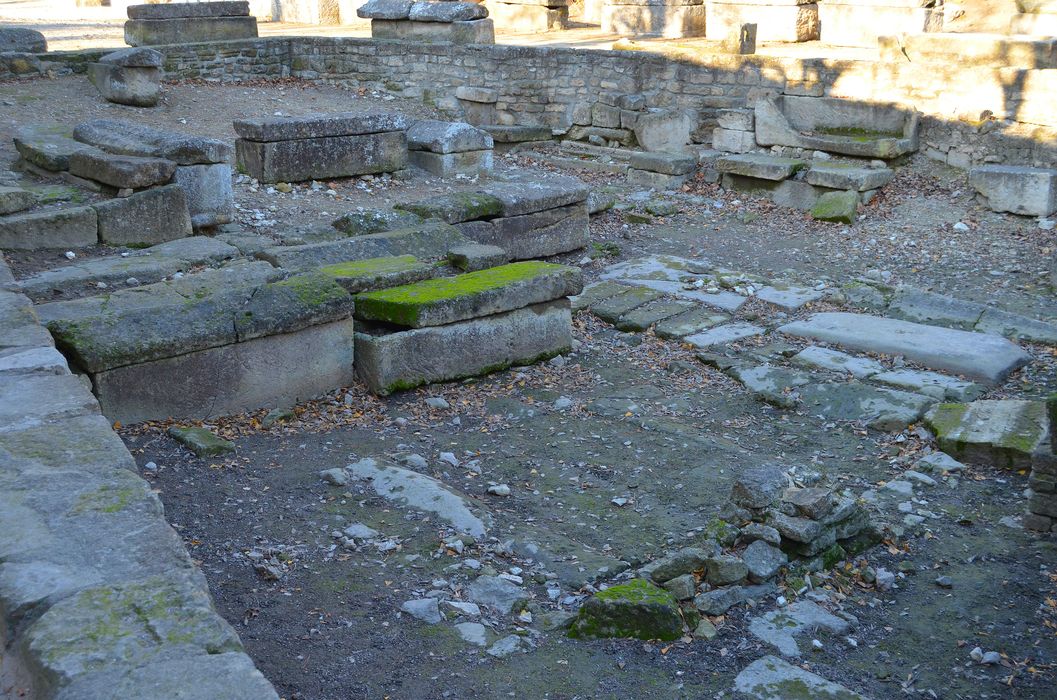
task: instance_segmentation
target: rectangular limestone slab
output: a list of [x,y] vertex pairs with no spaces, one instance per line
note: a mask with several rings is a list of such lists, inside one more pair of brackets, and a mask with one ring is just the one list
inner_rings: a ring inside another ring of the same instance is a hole
[[572,345],[570,308],[568,300],[559,300],[482,318],[441,326],[386,333],[379,331],[356,332],[356,371],[373,393],[383,395],[437,381],[446,381],[484,374],[513,365],[527,364],[568,352]]
[[743,24],[757,24],[757,42],[800,42],[817,40],[819,36],[818,3],[807,4],[767,5],[741,2],[737,3],[724,3],[707,0],[707,26],[706,37],[711,40],[723,41],[737,33]]
[[232,154],[232,146],[224,141],[177,132],[157,129],[139,124],[115,119],[96,119],[77,124],[72,135],[78,141],[115,154],[169,159],[180,165],[209,164],[229,162]]
[[115,198],[93,205],[97,214],[99,241],[113,245],[151,245],[192,236],[192,222],[184,189],[177,185],[168,185],[142,191],[125,198]]
[[1057,169],[1047,169],[1005,165],[987,165],[974,168],[970,171],[969,180],[971,185],[986,198],[990,208],[996,211],[1035,216],[1047,216],[1057,211]]
[[460,275],[426,280],[412,284],[359,294],[356,299],[356,316],[360,319],[416,328],[443,325],[494,314],[577,294],[583,289],[582,273],[578,268],[541,262],[519,262]]
[[83,247],[94,245],[98,242],[96,211],[91,207],[73,207],[73,208],[46,210],[0,217],[0,249],[31,250],[52,248]]
[[492,19],[484,19],[446,23],[440,22],[421,22],[405,20],[389,20],[371,19],[372,38],[407,41],[418,41],[426,43],[450,43],[458,45],[481,44],[494,44],[494,25]]
[[1012,36],[1000,34],[968,33],[929,33],[905,36],[902,41],[882,42],[882,60],[905,61],[920,63],[938,62],[944,65],[958,65],[964,68],[987,66],[1001,67],[1012,66],[1027,69],[1048,69],[1057,68],[1057,37]]
[[938,327],[869,315],[841,312],[814,314],[806,320],[788,324],[778,329],[783,333],[838,344],[851,349],[877,353],[899,355],[932,369],[951,372],[993,384],[1000,383],[1009,373],[1030,362],[1030,356],[1022,349],[1008,340],[992,335]]
[[233,122],[234,129],[238,136],[251,141],[268,142],[300,139],[369,134],[382,132],[407,130],[408,121],[402,114],[378,112],[366,113],[341,112],[329,114],[315,114],[296,117],[273,117],[258,119],[238,119]]
[[725,156],[715,160],[715,167],[719,172],[774,181],[784,180],[791,177],[808,164],[802,160],[767,155],[753,154],[743,154],[745,155]]
[[[540,32],[564,30],[569,26],[569,10],[567,6],[555,6],[551,7],[540,4],[493,2],[488,4],[490,18],[502,29],[520,32]],[[547,0],[551,2],[565,2],[565,0]]]
[[458,226],[465,236],[479,243],[497,246],[507,251],[511,258],[517,260],[547,257],[585,247],[589,241],[589,217],[585,201],[575,204],[523,215],[497,218],[489,221],[471,221]]
[[256,38],[258,34],[256,17],[246,16],[244,17],[210,17],[144,20],[129,19],[124,26],[125,42],[130,46],[146,46],[226,41]]
[[943,23],[943,8],[907,6],[903,7],[878,4],[868,4],[819,2],[818,6],[821,40],[831,45],[873,48],[878,47],[878,37],[941,31]]
[[266,407],[272,407],[309,399],[336,388],[351,385],[354,378],[354,320],[347,319],[309,327],[290,333],[267,336],[240,343],[230,344],[177,356],[96,373],[92,377],[103,412],[110,420],[127,423],[166,418],[202,419]]
[[329,137],[270,142],[261,142],[238,139],[236,143],[236,155],[238,166],[245,172],[264,183],[291,182],[389,172],[403,169],[407,164],[407,145],[405,133],[401,130],[367,135]]
[[453,177],[460,174],[467,175],[475,175],[491,172],[494,164],[494,151],[489,149],[442,154],[425,151],[410,151],[408,155],[411,164],[439,177]]
[[706,32],[706,9],[704,5],[607,5],[602,5],[601,22],[603,31],[618,34],[622,36],[644,36],[666,38],[678,38],[704,36]]
[[202,18],[248,16],[250,10],[249,3],[245,0],[216,0],[208,2],[187,2],[163,4],[148,4],[128,5],[127,10],[128,19],[144,19],[149,20],[186,18],[193,17]]
[[358,236],[342,240],[294,246],[275,246],[258,253],[258,257],[286,270],[304,270],[356,260],[393,256],[412,255],[421,260],[434,260],[444,257],[451,247],[466,243],[467,239],[455,227],[439,222],[429,222],[418,227]]

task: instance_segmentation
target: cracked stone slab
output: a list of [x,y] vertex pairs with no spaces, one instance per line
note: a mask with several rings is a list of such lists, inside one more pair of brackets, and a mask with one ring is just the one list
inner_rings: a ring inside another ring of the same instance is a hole
[[810,698],[814,700],[867,700],[864,696],[774,656],[766,656],[754,662],[741,671],[735,679],[734,690],[756,700],[791,700],[796,697]]
[[680,298],[696,301],[726,312],[734,313],[747,301],[747,297],[734,292],[722,290],[715,292],[709,292],[698,289],[687,289],[682,282],[644,279],[626,279],[626,283],[638,285]]
[[620,317],[615,325],[621,331],[643,331],[656,324],[670,318],[698,308],[693,302],[675,299],[659,299],[632,310]]
[[930,397],[897,390],[875,387],[856,381],[841,383],[827,383],[806,385],[800,389],[800,396],[805,411],[834,420],[864,421],[869,427],[884,431],[900,430],[920,419],[935,400]]
[[755,297],[787,311],[794,311],[799,309],[811,302],[819,300],[823,297],[823,292],[810,287],[804,287],[791,285],[775,284],[764,287],[756,292]]
[[618,295],[628,290],[627,285],[612,281],[604,281],[586,285],[580,295],[570,297],[571,308],[574,312],[589,308],[595,304]]
[[865,378],[885,371],[882,364],[870,358],[852,356],[842,352],[816,346],[809,346],[791,358],[793,362],[813,367],[841,372],[846,372],[857,378]]
[[701,332],[728,321],[730,317],[725,314],[717,312],[709,308],[699,308],[665,319],[655,326],[654,331],[657,336],[663,338],[679,338]]
[[779,331],[790,335],[834,343],[851,349],[885,354],[900,355],[931,369],[951,372],[993,384],[999,383],[1012,372],[1030,361],[1030,355],[1010,341],[993,335],[952,329],[869,315],[844,312],[817,313],[807,319],[782,326]]
[[888,307],[889,313],[903,319],[922,323],[972,330],[980,319],[986,308],[983,304],[979,304],[908,287],[899,287]]
[[787,408],[795,405],[798,397],[792,390],[808,384],[813,380],[809,374],[797,370],[767,365],[761,365],[754,367],[733,366],[727,372],[765,402]]
[[1021,400],[981,400],[970,403],[947,403],[938,405],[925,416],[926,423],[935,432],[940,449],[958,460],[1018,468],[1030,465],[1030,455],[1049,440],[1049,429],[1044,402]]
[[745,322],[736,322],[712,328],[703,332],[684,337],[684,341],[700,349],[708,348],[762,335],[767,330],[762,327]]
[[807,600],[801,600],[782,608],[752,619],[749,624],[749,631],[760,640],[775,647],[785,657],[799,657],[801,653],[796,637],[821,630],[836,634],[846,634],[851,627],[848,621],[834,615],[815,603]]
[[709,266],[707,262],[674,256],[659,255],[632,259],[609,266],[601,275],[601,279],[630,279],[643,280],[647,279],[676,282],[708,274]]
[[656,301],[664,297],[663,293],[643,286],[628,287],[625,291],[596,303],[591,308],[592,313],[604,321],[615,324],[625,314],[650,302]]
[[413,471],[392,465],[381,465],[376,460],[368,458],[345,467],[354,477],[370,481],[375,491],[384,498],[401,503],[406,506],[434,514],[460,531],[479,538],[488,534],[487,516],[479,517],[473,513],[466,498],[452,490],[436,479]]
[[899,369],[883,372],[872,376],[871,380],[887,385],[944,400],[953,401],[971,401],[981,396],[987,389],[978,384],[935,372],[906,369]]
[[993,333],[1013,339],[1020,339],[1052,345],[1057,345],[1057,324],[1046,322],[991,308],[987,308],[976,325],[975,330],[988,333]]

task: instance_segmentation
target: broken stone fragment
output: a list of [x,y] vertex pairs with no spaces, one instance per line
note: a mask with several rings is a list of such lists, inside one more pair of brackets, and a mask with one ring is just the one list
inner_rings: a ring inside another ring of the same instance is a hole
[[569,634],[573,638],[591,638],[624,637],[648,640],[657,639],[671,641],[679,638],[683,631],[683,620],[677,601],[671,593],[642,579],[635,579],[629,583],[612,586],[594,595],[585,602],[571,628]]
[[223,455],[235,451],[235,443],[219,437],[207,429],[200,427],[190,427],[172,426],[167,431],[169,436],[186,447],[199,457]]

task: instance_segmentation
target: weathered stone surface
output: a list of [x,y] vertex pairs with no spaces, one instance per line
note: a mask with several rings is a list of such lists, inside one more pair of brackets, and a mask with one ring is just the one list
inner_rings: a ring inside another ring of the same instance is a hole
[[452,246],[468,242],[457,229],[445,223],[433,221],[415,227],[359,236],[343,240],[294,246],[275,246],[258,253],[258,257],[286,270],[305,270],[327,265],[343,263],[354,260],[404,255],[412,255],[421,260],[430,260],[444,257]]
[[460,100],[485,104],[492,104],[498,101],[499,95],[498,91],[488,88],[476,86],[463,85],[456,88],[455,93],[456,98]]
[[53,248],[73,248],[95,245],[98,241],[96,213],[92,207],[73,207],[62,209],[49,209],[0,217],[0,249],[29,250]]
[[197,230],[232,222],[234,214],[234,198],[231,177],[231,167],[226,163],[178,166],[173,177],[173,182],[184,190],[193,228]]
[[797,387],[810,383],[811,376],[801,371],[767,365],[754,366],[743,366],[738,364],[725,371],[739,381],[759,399],[780,407],[792,407],[796,405],[797,394],[793,390]]
[[693,172],[697,166],[697,159],[692,155],[664,153],[660,152],[653,153],[649,152],[634,152],[628,162],[631,168],[643,170],[670,175],[685,175]]
[[307,115],[295,117],[270,117],[254,119],[239,119],[234,121],[233,126],[237,136],[251,141],[266,142],[375,134],[385,132],[406,130],[408,126],[407,120],[402,114],[383,112],[340,112]]
[[1048,216],[1057,210],[1057,170],[1005,165],[987,165],[976,167],[970,170],[969,181],[972,186],[987,199],[988,206],[995,211],[1034,216]]
[[55,172],[68,170],[70,155],[80,151],[94,150],[93,147],[75,140],[66,135],[59,133],[53,133],[44,129],[24,128],[16,133],[13,139],[15,147],[21,157],[31,164],[43,169]]
[[160,4],[147,4],[129,5],[126,11],[129,19],[173,19],[193,17],[225,17],[248,16],[250,12],[249,2],[242,0],[211,0],[207,2]]
[[231,159],[232,147],[224,141],[157,129],[119,120],[97,119],[81,123],[74,129],[73,136],[76,140],[115,154],[162,158],[173,161],[180,165],[223,163]]
[[124,29],[125,43],[132,47],[186,43],[226,41],[257,38],[258,32],[256,17],[244,16],[220,16],[218,17],[196,17],[165,19],[131,19],[125,22]]
[[893,315],[907,320],[968,330],[973,330],[986,308],[983,304],[979,304],[916,289],[911,287],[901,286],[896,291],[888,307],[888,311]]
[[68,374],[69,370],[64,357],[54,347],[37,347],[33,348],[16,348],[0,350],[0,375],[56,374],[57,375]]
[[433,120],[420,120],[413,123],[407,130],[407,143],[410,150],[427,151],[438,154],[458,153],[468,151],[491,150],[495,144],[489,133],[465,123]]
[[824,416],[829,419],[862,421],[872,428],[884,431],[900,430],[920,419],[928,408],[935,402],[934,398],[902,391],[870,386],[856,381],[844,383],[809,384],[798,389],[804,410],[812,414]]
[[1030,464],[1031,454],[1049,438],[1049,430],[1043,401],[1009,400],[985,400],[968,403],[950,403],[936,405],[924,418],[937,437],[937,442],[943,451],[961,461],[1017,468]]
[[[0,336],[0,348],[25,348],[46,347],[52,345],[51,336],[41,327],[32,305],[26,297],[17,293],[6,291],[0,291],[0,326],[5,330]],[[18,289],[12,282],[11,289]],[[3,264],[0,269],[7,267]]]
[[604,321],[615,324],[622,317],[628,313],[649,303],[662,299],[664,295],[660,292],[641,286],[625,287],[617,293],[597,301],[591,305],[591,312]]
[[712,132],[712,146],[715,150],[732,153],[746,153],[754,150],[757,146],[754,133],[750,131],[746,131],[734,130],[717,127]]
[[671,175],[644,170],[629,168],[627,172],[628,183],[645,188],[660,190],[678,190],[691,179],[691,174]]
[[747,666],[735,679],[735,691],[758,700],[790,700],[790,693],[803,693],[803,697],[810,698],[841,700],[866,700],[862,696],[838,684],[834,683],[774,656],[766,656]]
[[817,40],[819,35],[818,3],[778,3],[770,4],[723,2],[719,0],[708,0],[708,22],[705,36],[711,40],[723,41],[733,34],[737,33],[743,24],[757,24],[757,41],[762,42],[801,42]]
[[116,155],[94,152],[79,152],[70,156],[69,169],[72,174],[98,181],[119,188],[137,189],[168,182],[175,172],[176,164],[167,159]]
[[821,221],[849,224],[854,223],[857,217],[859,198],[855,191],[840,191],[838,192],[824,192],[811,209],[811,214],[814,219]]
[[491,172],[494,164],[493,149],[470,151],[442,154],[425,151],[413,150],[409,152],[408,159],[411,164],[439,177],[453,177],[457,175],[469,175],[474,176]]
[[1011,342],[993,335],[956,330],[861,314],[835,312],[815,314],[807,319],[782,326],[780,331],[794,336],[812,338],[863,351],[904,356],[908,359],[934,369],[960,374],[989,383],[998,383],[1014,370],[1027,363],[1031,357]]
[[758,583],[768,580],[774,576],[782,566],[788,562],[788,556],[779,549],[761,540],[754,540],[742,554],[742,558],[747,568],[748,575],[751,581]]
[[699,610],[707,615],[721,615],[725,613],[732,607],[747,601],[747,596],[745,590],[742,586],[728,586],[701,593],[694,598],[694,606]]
[[703,574],[710,558],[715,555],[715,550],[693,547],[686,547],[648,564],[640,570],[640,575],[645,575],[657,583],[663,583],[681,576],[697,573]]
[[554,137],[549,127],[530,126],[484,125],[480,128],[485,130],[493,137],[493,141],[497,144],[512,144],[528,142],[549,141]]
[[788,311],[798,310],[809,303],[823,298],[823,292],[810,287],[803,287],[775,282],[775,283],[759,289],[756,293],[755,297]]
[[874,381],[943,400],[964,402],[973,400],[985,393],[986,388],[977,384],[934,372],[904,369],[898,369],[875,374],[870,378]]
[[674,153],[683,153],[687,151],[687,145],[690,141],[690,134],[695,126],[691,115],[682,111],[667,111],[661,110],[642,114],[637,118],[634,130],[635,137],[639,145],[647,151],[658,151]]
[[636,331],[643,331],[668,318],[697,309],[699,306],[689,301],[674,299],[661,299],[644,305],[630,311],[620,317],[615,325],[619,329],[627,332]]
[[571,628],[569,634],[574,637],[628,637],[648,640],[652,639],[675,640],[682,635],[683,622],[678,603],[671,593],[642,579],[635,579],[628,583],[612,586],[594,595],[585,602]]
[[710,558],[707,563],[707,581],[714,586],[724,586],[739,582],[746,578],[748,571],[746,564],[742,559],[734,555],[717,555]]
[[164,63],[164,56],[156,50],[144,48],[126,48],[106,54],[100,58],[98,62],[117,66],[139,68],[161,68]]
[[698,333],[725,322],[729,320],[729,316],[704,308],[698,308],[688,312],[668,318],[660,322],[655,326],[654,331],[657,336],[663,338],[679,338]]
[[238,139],[236,143],[236,155],[239,168],[264,183],[291,182],[389,172],[403,169],[407,163],[407,144],[405,135],[401,130],[361,135],[298,139],[270,142],[261,142]]
[[796,159],[757,154],[743,154],[745,155],[726,156],[716,159],[715,168],[722,173],[728,173],[761,179],[774,181],[783,180],[791,177],[797,172],[807,166],[806,161]]
[[492,219],[503,213],[503,202],[491,194],[479,192],[459,192],[447,195],[443,195],[420,201],[396,205],[397,209],[409,212],[425,219],[439,219],[450,224],[455,224],[482,219]]
[[479,191],[499,200],[501,207],[501,216],[512,217],[570,205],[586,201],[588,193],[587,185],[577,178],[569,176],[551,176],[544,178],[531,178],[523,177],[507,182],[497,182],[484,187]]
[[988,307],[984,311],[976,325],[975,330],[988,333],[995,333],[1013,339],[1022,339],[1052,345],[1057,345],[1057,324],[1049,323]]
[[883,2],[864,5],[843,0],[839,3],[823,2],[818,4],[821,40],[827,44],[877,49],[879,38],[910,34],[942,31],[946,7],[924,2]]
[[449,23],[459,21],[468,21],[482,19],[488,17],[488,10],[483,5],[471,2],[452,1],[448,2],[435,2],[424,1],[413,3],[408,17],[411,21],[426,22],[436,22]]
[[815,367],[848,373],[858,378],[866,378],[884,371],[884,367],[877,361],[870,358],[852,356],[841,352],[815,346],[810,346],[793,357],[793,361]]
[[525,3],[520,1],[516,2],[495,2],[489,4],[489,16],[502,28],[516,32],[542,32],[563,30],[569,27],[569,9],[566,5],[567,0],[540,0],[536,2]]
[[783,656],[792,657],[800,657],[800,650],[795,637],[821,629],[836,634],[845,634],[850,628],[849,622],[830,613],[815,603],[807,600],[799,600],[783,609],[775,610],[750,620],[749,631],[759,639],[776,647]]
[[0,53],[10,52],[23,53],[43,53],[47,51],[47,41],[41,32],[24,27],[5,26],[0,28]]
[[141,107],[151,107],[157,104],[160,94],[161,69],[152,67],[127,67],[100,62],[89,64],[87,74],[90,81],[107,101],[119,104]]
[[861,192],[880,188],[890,182],[895,172],[888,168],[870,168],[841,163],[816,162],[811,165],[805,175],[805,180],[812,185],[843,190],[852,190]]
[[184,189],[176,185],[168,185],[133,194],[126,198],[115,198],[93,205],[97,214],[99,241],[113,245],[152,245],[192,235],[192,223]]
[[235,443],[221,438],[205,428],[199,427],[171,426],[167,431],[168,435],[178,442],[186,447],[198,457],[218,456],[235,451]]
[[464,272],[471,272],[496,267],[509,262],[510,258],[508,253],[503,249],[497,246],[474,243],[470,243],[462,245],[455,246],[448,251],[447,258],[454,267]]
[[481,243],[497,246],[504,249],[512,259],[519,260],[547,257],[585,247],[589,241],[589,216],[584,202],[523,215],[497,218],[487,222],[474,222],[460,226],[467,237]]
[[603,31],[629,37],[641,36],[646,37],[679,38],[701,36],[705,35],[706,19],[706,11],[704,5],[699,3],[617,4],[602,4],[600,21]]
[[724,345],[744,339],[760,335],[766,332],[764,328],[745,322],[736,322],[715,327],[705,331],[684,337],[683,341],[690,344],[697,348],[702,349],[720,345]]
[[19,212],[29,208],[36,204],[37,200],[37,196],[33,193],[19,187],[0,186],[0,215],[10,214]]
[[483,606],[497,610],[504,614],[510,614],[519,610],[528,602],[529,596],[526,591],[507,580],[498,577],[485,575],[479,577],[472,582],[467,589],[468,598],[473,601]]
[[414,0],[369,0],[357,9],[356,13],[358,17],[368,19],[395,20],[404,20],[408,19]]
[[743,131],[753,131],[754,127],[754,114],[752,110],[748,109],[719,109],[716,114],[719,127],[725,129]]
[[481,374],[512,365],[530,363],[569,351],[572,344],[569,304],[564,300],[529,307],[485,318],[475,319],[454,324],[390,333],[367,330],[356,333],[356,371],[374,393],[382,395],[436,381],[444,381]]
[[412,213],[398,210],[369,209],[362,207],[345,214],[334,221],[332,225],[338,230],[351,236],[358,236],[409,228],[423,224],[423,219],[417,215]]
[[356,299],[356,316],[360,319],[417,328],[442,325],[503,312],[576,294],[582,291],[582,274],[579,268],[540,262],[520,262],[456,276],[432,279],[409,285],[360,294]]
[[451,43],[457,45],[482,44],[494,45],[494,25],[492,19],[485,19],[449,22],[397,21],[371,19],[372,38],[408,41],[418,41],[426,43]]
[[739,474],[731,489],[730,500],[741,507],[756,510],[767,508],[777,501],[789,482],[784,470],[779,465],[762,465],[748,468]]
[[432,265],[418,261],[414,256],[404,255],[351,261],[321,267],[319,272],[334,279],[351,294],[369,290],[386,288],[413,283],[431,277],[434,270]]

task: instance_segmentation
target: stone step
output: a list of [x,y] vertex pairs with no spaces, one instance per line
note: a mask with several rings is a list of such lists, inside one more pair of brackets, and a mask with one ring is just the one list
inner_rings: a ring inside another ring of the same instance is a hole
[[24,128],[14,135],[14,144],[20,156],[32,165],[47,171],[57,172],[69,170],[69,157],[80,152],[99,152],[94,147],[71,138],[69,133],[56,133],[44,129]]
[[582,290],[582,274],[579,268],[539,262],[519,262],[467,274],[421,281],[413,284],[360,294],[356,299],[356,317],[363,320],[387,323],[414,328],[443,325],[504,312],[577,294]]
[[894,176],[894,171],[888,168],[873,168],[855,164],[814,161],[805,175],[806,182],[816,186],[842,190],[852,190],[862,192],[878,189],[891,181]]
[[1011,372],[1030,362],[1031,356],[1010,341],[993,335],[950,329],[869,315],[844,312],[828,312],[813,315],[807,319],[782,326],[778,330],[789,335],[838,344],[851,349],[882,354],[901,355],[907,359],[932,369],[950,372],[993,384],[1001,383]]
[[91,246],[98,243],[97,214],[91,206],[78,206],[80,207],[47,208],[0,217],[0,249],[29,250],[56,248],[75,248]]
[[789,158],[758,154],[743,154],[722,157],[715,160],[715,167],[719,172],[724,173],[773,181],[778,181],[788,179],[807,166],[806,161]]
[[137,189],[169,182],[175,172],[176,164],[172,161],[161,158],[117,155],[87,151],[83,151],[71,155],[69,161],[69,170],[71,174],[103,183],[121,189]]
[[72,134],[76,140],[115,154],[169,159],[181,165],[226,163],[232,160],[233,148],[229,143],[220,140],[160,130],[120,120],[96,119],[78,125]]
[[434,274],[435,266],[421,262],[412,255],[404,255],[351,261],[322,267],[320,272],[336,281],[350,293],[355,293],[410,284],[426,279]]
[[349,261],[392,256],[412,255],[421,260],[433,260],[445,257],[451,247],[469,242],[456,228],[444,223],[432,221],[415,227],[358,236],[343,240],[293,246],[274,246],[257,253],[257,257],[284,269],[295,271],[312,269],[323,266],[344,263]]
[[983,400],[970,403],[939,404],[925,416],[926,423],[935,432],[940,449],[959,460],[1015,468],[1030,466],[1031,454],[1049,441],[1049,429],[1044,402],[1037,401],[1018,400]]

